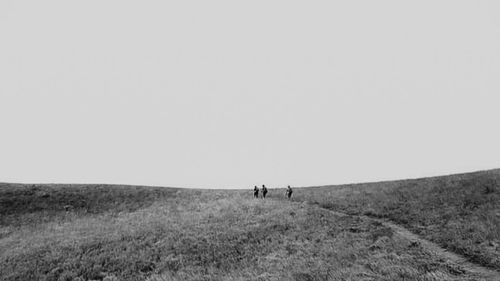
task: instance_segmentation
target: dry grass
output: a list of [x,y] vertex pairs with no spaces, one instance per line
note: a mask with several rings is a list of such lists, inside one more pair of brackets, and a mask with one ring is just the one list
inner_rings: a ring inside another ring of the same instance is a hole
[[323,207],[355,215],[360,214],[388,219],[407,228],[425,238],[435,242],[452,251],[466,256],[473,262],[500,270],[500,169],[482,172],[421,179],[363,184],[307,188],[297,190],[295,200],[316,203]]
[[4,184],[0,183],[0,225],[17,225],[37,223],[44,221],[53,221],[65,216],[67,210],[77,214],[97,214],[105,212],[114,212],[131,211],[139,209],[150,204],[155,201],[163,198],[167,198],[178,190],[173,188],[130,186],[106,185],[38,185]]
[[[355,216],[339,217],[317,206],[283,200],[281,191],[271,190],[269,200],[253,199],[251,191],[211,191],[164,189],[137,187],[58,187],[4,186],[0,188],[0,202],[15,202],[13,211],[3,205],[0,245],[0,280],[146,280],[150,281],[171,280],[432,280],[481,280],[460,267],[442,259],[397,235],[382,224]],[[77,208],[66,211],[59,205],[66,204],[71,193],[91,199],[85,204],[87,212]],[[23,199],[44,206],[26,212],[17,207],[21,203],[17,191],[27,194]]]

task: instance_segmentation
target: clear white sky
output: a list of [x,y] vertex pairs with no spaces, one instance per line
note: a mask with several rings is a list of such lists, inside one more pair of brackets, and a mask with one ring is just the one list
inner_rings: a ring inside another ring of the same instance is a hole
[[247,188],[264,183],[271,187],[288,185],[319,185],[427,176],[500,167],[500,1],[461,0],[387,1],[233,1],[131,1],[125,0],[45,1],[0,0],[0,181],[21,182],[119,183],[209,188]]

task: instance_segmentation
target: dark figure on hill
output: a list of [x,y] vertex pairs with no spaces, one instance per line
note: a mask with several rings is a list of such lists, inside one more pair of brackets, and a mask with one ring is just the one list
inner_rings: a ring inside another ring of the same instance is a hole
[[293,192],[290,186],[290,184],[287,189],[286,194],[287,198],[290,199],[292,195]]
[[266,185],[262,185],[262,192],[263,200],[265,198],[268,191],[266,187],[264,186]]
[[259,190],[257,186],[254,186],[254,198],[258,198],[258,196]]

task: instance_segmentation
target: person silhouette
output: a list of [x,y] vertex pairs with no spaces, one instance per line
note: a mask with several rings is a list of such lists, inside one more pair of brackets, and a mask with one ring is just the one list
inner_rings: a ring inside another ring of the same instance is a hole
[[266,187],[264,186],[266,185],[262,185],[262,194],[263,198],[262,196],[263,200],[265,198],[268,191]]
[[258,198],[258,196],[259,190],[257,186],[254,186],[254,198]]
[[286,192],[286,195],[289,200],[290,199],[292,195],[293,192],[291,187],[290,186],[289,184]]

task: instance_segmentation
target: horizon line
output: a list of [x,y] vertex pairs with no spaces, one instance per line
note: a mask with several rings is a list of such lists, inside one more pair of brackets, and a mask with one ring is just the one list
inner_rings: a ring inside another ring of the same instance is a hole
[[[5,182],[1,181],[0,185],[4,184],[21,185],[67,185],[65,186],[78,185],[88,186],[93,185],[114,186],[143,187],[181,189],[206,190],[245,190],[246,188],[226,188],[222,187],[214,188],[192,187],[180,186],[154,185],[132,184],[108,183],[97,183],[93,182],[87,183],[83,183],[45,182]],[[309,185],[303,186],[297,186],[289,185],[295,188],[330,187],[352,185],[357,185],[377,183],[392,182],[436,178],[442,177],[455,176],[478,173],[491,172],[500,170],[500,168],[492,168],[490,169],[483,169],[466,172],[448,173],[439,175],[416,177],[393,179],[376,180],[372,181],[356,182],[352,182],[336,184]],[[275,189],[286,188],[286,186],[281,187],[267,187],[270,189]],[[247,188],[252,188],[254,186],[250,186]]]

